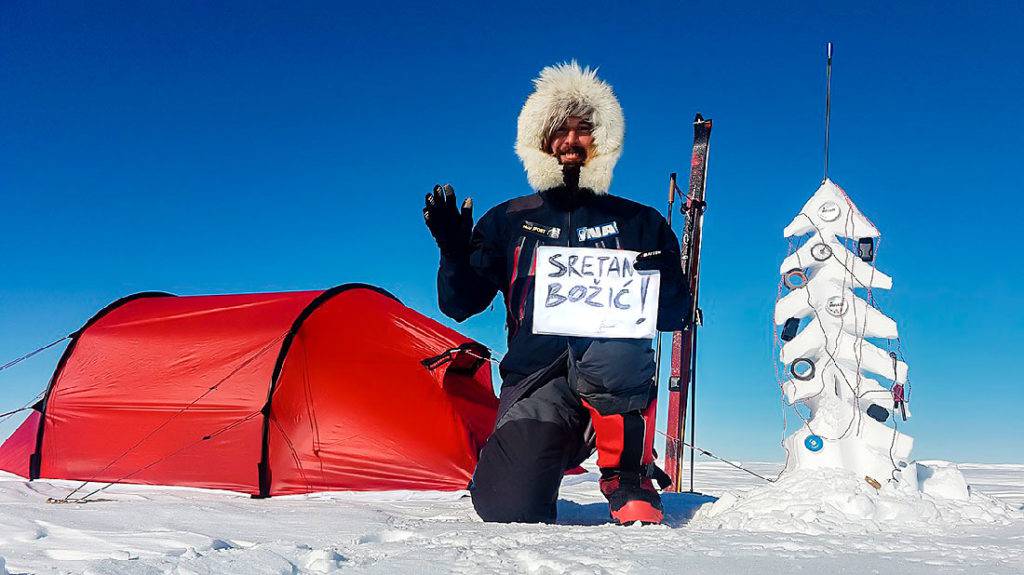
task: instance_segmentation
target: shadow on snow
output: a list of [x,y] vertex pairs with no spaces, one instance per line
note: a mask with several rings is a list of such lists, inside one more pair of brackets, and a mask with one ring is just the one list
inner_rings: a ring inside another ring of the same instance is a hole
[[[685,526],[701,506],[717,501],[717,497],[695,493],[662,493],[662,500],[664,508],[664,524],[673,528]],[[558,518],[557,523],[561,525],[579,525],[584,526],[601,525],[611,523],[607,503],[601,502],[582,504],[562,499],[558,501]]]

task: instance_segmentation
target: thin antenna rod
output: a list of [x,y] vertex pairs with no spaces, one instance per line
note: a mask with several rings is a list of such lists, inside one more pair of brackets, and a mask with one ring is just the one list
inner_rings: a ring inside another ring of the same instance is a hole
[[831,81],[831,72],[833,49],[833,43],[827,42],[827,74],[826,97],[825,126],[824,151],[824,178],[828,180],[829,156],[830,113]]

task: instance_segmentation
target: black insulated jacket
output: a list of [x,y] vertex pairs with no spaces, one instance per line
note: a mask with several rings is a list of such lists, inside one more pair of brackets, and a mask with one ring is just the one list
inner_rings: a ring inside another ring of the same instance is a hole
[[[499,291],[505,300],[508,349],[499,369],[506,386],[549,366],[566,351],[569,337],[532,334],[532,325],[535,255],[538,246],[594,247],[639,251],[662,250],[678,259],[679,245],[677,238],[663,217],[654,209],[617,196],[595,194],[589,190],[558,187],[507,201],[489,210],[474,227],[469,254],[442,255],[438,275],[439,307],[444,314],[459,322],[486,309]],[[665,332],[681,329],[691,306],[688,288],[681,272],[673,278],[662,274],[659,302],[658,329]]]

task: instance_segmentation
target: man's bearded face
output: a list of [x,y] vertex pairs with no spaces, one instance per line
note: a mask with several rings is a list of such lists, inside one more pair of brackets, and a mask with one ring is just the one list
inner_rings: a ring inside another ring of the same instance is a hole
[[562,125],[553,131],[549,138],[545,151],[554,156],[562,166],[583,166],[592,151],[594,139],[592,133],[593,125],[587,120],[577,116],[569,116]]

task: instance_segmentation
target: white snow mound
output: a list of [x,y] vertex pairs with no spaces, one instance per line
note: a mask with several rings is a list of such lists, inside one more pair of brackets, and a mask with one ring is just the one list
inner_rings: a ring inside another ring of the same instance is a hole
[[712,505],[702,507],[691,522],[693,526],[751,531],[818,535],[834,533],[879,533],[883,532],[924,533],[948,532],[950,527],[970,525],[1007,525],[1024,520],[1024,514],[988,496],[970,490],[956,466],[947,462],[912,463],[908,470],[917,471],[917,485],[913,484],[912,471],[905,471],[901,483],[889,482],[878,489],[846,469],[822,468],[786,472],[777,482],[742,492],[727,491]]

